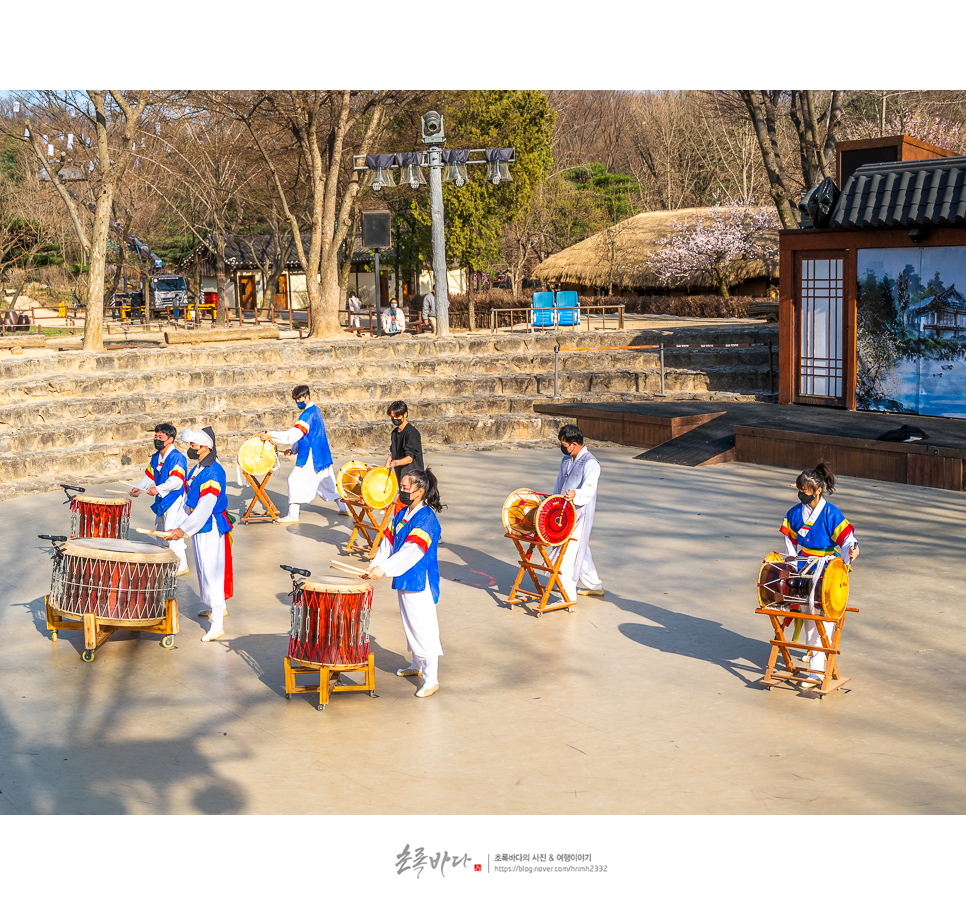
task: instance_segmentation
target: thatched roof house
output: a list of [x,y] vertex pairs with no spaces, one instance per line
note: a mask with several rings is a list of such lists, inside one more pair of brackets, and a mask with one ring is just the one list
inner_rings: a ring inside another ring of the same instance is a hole
[[[659,247],[660,241],[676,231],[675,223],[681,226],[710,215],[713,208],[691,208],[672,211],[644,212],[629,218],[547,258],[533,273],[533,278],[547,285],[578,290],[587,293],[605,289],[611,294],[696,294],[716,291],[710,272],[698,272],[686,280],[669,285],[660,280],[648,266],[648,259]],[[736,266],[731,292],[740,295],[764,296],[770,284],[778,283],[778,226],[763,234],[763,240],[775,247],[776,255],[766,260],[747,260]]]

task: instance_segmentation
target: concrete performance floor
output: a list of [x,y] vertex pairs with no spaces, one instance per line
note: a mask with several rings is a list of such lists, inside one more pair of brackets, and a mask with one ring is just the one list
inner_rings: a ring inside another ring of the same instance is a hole
[[[517,570],[515,548],[503,535],[500,506],[516,487],[550,491],[561,455],[554,449],[440,453],[429,457],[449,509],[442,513],[441,691],[426,701],[412,697],[418,683],[392,675],[409,660],[394,595],[387,581],[378,581],[371,628],[378,696],[338,693],[322,713],[311,695],[284,698],[283,666],[289,622],[287,563],[327,576],[350,527],[329,502],[304,509],[300,525],[239,525],[235,538],[236,595],[229,603],[226,640],[203,645],[195,574],[180,583],[181,630],[174,650],[161,650],[158,636],[119,633],[98,650],[93,664],[81,662],[82,633],[64,633],[52,644],[43,619],[52,562],[38,533],[68,533],[70,516],[59,492],[0,502],[0,811],[10,814],[203,813],[288,814],[786,814],[963,813],[966,809],[963,691],[966,675],[961,563],[964,531],[963,494],[844,478],[832,499],[855,525],[862,551],[852,578],[852,601],[839,669],[853,682],[827,699],[757,685],[770,648],[768,619],[755,615],[757,574],[764,555],[781,545],[777,526],[795,498],[793,472],[736,463],[697,469],[635,461],[636,449],[601,445],[602,477],[592,547],[607,590],[605,599],[581,598],[576,613],[556,612],[539,618],[503,603]],[[151,525],[148,500],[135,501],[131,527]],[[283,511],[286,463],[269,486]],[[231,511],[240,510],[253,493],[230,485]]]

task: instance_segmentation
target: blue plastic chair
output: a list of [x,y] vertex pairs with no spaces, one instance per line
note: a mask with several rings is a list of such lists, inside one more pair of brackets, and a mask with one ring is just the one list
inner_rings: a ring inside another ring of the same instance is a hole
[[554,307],[554,293],[550,291],[534,293],[532,309],[533,311],[533,328],[546,327],[554,327],[556,323]]
[[575,291],[561,291],[556,294],[556,302],[558,322],[558,327],[580,327],[580,316],[578,298],[578,293]]

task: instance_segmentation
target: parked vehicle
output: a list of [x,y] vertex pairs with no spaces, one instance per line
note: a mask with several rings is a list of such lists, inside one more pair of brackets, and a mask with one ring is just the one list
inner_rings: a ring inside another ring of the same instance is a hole
[[184,276],[171,274],[160,274],[151,277],[150,283],[151,297],[151,315],[155,317],[174,313],[183,314],[190,301],[190,296]]

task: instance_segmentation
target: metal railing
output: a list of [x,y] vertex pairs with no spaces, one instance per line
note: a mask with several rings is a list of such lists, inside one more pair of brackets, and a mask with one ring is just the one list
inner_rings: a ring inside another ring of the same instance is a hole
[[[512,316],[516,314],[525,316],[522,322],[528,324],[531,332],[541,329],[534,326],[533,317],[534,310],[541,312],[577,311],[589,321],[593,317],[600,317],[602,321],[602,329],[606,329],[607,311],[613,311],[617,329],[621,331],[624,327],[624,316],[625,306],[621,304],[605,305],[550,306],[534,309],[532,305],[507,308],[493,309],[490,313],[490,330],[495,333],[499,327],[499,320],[498,315],[510,314],[510,329],[515,323]],[[576,332],[582,329],[578,324],[560,325],[557,317],[554,317],[554,323],[546,328],[574,330]]]
[[[554,351],[554,399],[559,398],[559,361],[561,352],[640,350],[659,350],[660,358],[660,367],[661,395],[666,397],[665,360],[665,349],[702,349],[719,348],[726,349],[756,347],[763,346],[759,343],[686,344],[665,344],[663,341],[657,344],[618,346],[586,347],[561,347],[555,344]],[[769,389],[771,393],[775,394],[775,386],[773,362],[773,342],[767,341]]]

